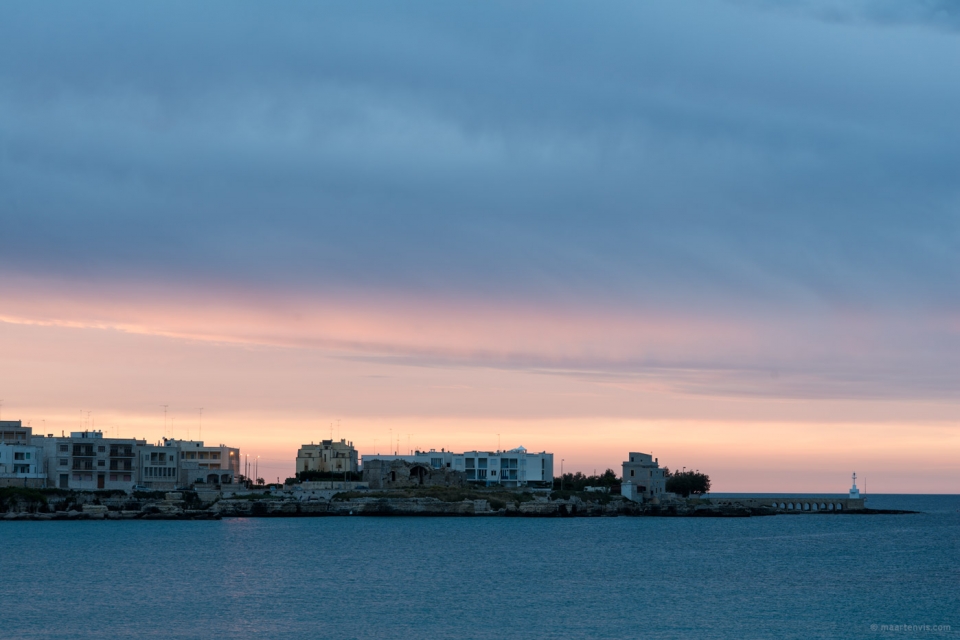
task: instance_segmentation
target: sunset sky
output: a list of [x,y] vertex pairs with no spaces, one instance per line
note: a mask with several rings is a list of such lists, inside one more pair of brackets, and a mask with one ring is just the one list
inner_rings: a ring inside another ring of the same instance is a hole
[[960,4],[948,1],[787,1],[664,2],[62,3],[4,2],[0,14],[0,413],[49,434],[89,426],[130,438],[197,437],[203,408],[202,438],[260,456],[260,475],[271,481],[292,475],[297,446],[331,436],[353,440],[362,454],[399,448],[513,448],[552,451],[567,471],[617,470],[627,451],[652,452],[663,465],[709,472],[715,491],[845,491],[854,470],[872,492],[960,493]]

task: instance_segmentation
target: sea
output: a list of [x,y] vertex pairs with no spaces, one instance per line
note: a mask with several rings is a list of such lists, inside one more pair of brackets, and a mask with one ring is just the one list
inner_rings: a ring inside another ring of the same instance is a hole
[[911,509],[922,513],[900,515],[798,514],[745,518],[601,518],[337,517],[203,521],[0,522],[0,638],[199,638],[211,640],[241,638],[498,638],[960,638],[960,495],[870,495],[867,506],[877,509]]

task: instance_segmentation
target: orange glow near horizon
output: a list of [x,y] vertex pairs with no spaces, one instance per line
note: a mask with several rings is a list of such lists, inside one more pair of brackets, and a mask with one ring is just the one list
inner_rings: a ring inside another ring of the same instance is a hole
[[[873,397],[844,393],[819,398],[812,373],[721,366],[731,352],[748,361],[772,338],[733,323],[691,321],[683,316],[589,315],[520,305],[501,308],[382,299],[378,304],[340,300],[329,305],[246,303],[194,306],[183,297],[158,306],[140,296],[122,302],[50,292],[32,296],[6,282],[0,289],[9,294],[0,323],[0,395],[4,419],[22,419],[38,433],[60,433],[90,427],[148,440],[200,437],[198,407],[204,407],[202,440],[237,447],[260,460],[260,475],[270,481],[292,476],[298,446],[332,436],[353,441],[361,454],[389,451],[390,434],[400,449],[497,449],[520,446],[555,453],[555,470],[591,472],[618,468],[628,450],[651,452],[669,468],[697,468],[710,474],[716,492],[844,492],[852,470],[867,479],[872,493],[960,493],[960,438],[956,433],[957,403],[937,397]],[[620,367],[645,358],[655,364],[646,370]],[[695,365],[701,353],[721,364]],[[165,434],[161,404],[170,406]]]

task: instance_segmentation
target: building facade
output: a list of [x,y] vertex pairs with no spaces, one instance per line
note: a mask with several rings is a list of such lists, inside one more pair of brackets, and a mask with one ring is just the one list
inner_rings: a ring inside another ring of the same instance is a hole
[[120,490],[129,491],[137,481],[138,470],[137,447],[145,444],[144,440],[130,439],[104,438],[101,431],[71,432],[70,437],[36,436],[32,438],[33,444],[43,448],[48,486],[74,490]]
[[178,478],[178,486],[203,485],[222,485],[235,483],[240,473],[240,449],[224,445],[208,446],[202,441],[171,439],[164,439],[162,447],[177,458]]
[[508,487],[539,485],[547,486],[553,483],[553,454],[545,452],[530,453],[523,446],[507,451],[483,451],[475,450],[462,453],[448,452],[444,450],[417,451],[410,455],[389,455],[371,454],[363,457],[365,468],[369,461],[378,460],[386,461],[401,460],[411,465],[421,465],[434,469],[446,469],[463,473],[467,483],[482,484],[486,486],[497,485]]
[[24,427],[20,421],[0,421],[0,487],[7,486],[16,486],[37,488],[46,487],[46,475],[44,465],[43,448],[32,444],[32,428]]
[[665,481],[664,470],[659,467],[658,460],[650,454],[635,452],[630,452],[627,460],[622,463],[622,472],[621,495],[633,501],[640,502],[659,501],[665,492]]
[[347,472],[356,473],[358,469],[358,454],[352,443],[342,439],[338,442],[331,440],[323,440],[317,444],[302,445],[297,453],[296,466],[297,473],[308,471],[315,471],[325,473],[340,473]]

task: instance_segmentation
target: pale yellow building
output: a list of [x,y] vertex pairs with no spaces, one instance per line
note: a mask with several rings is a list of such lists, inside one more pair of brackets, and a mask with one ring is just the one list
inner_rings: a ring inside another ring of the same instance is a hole
[[331,440],[323,440],[317,444],[302,445],[298,452],[296,462],[296,472],[315,471],[327,473],[340,473],[347,472],[356,473],[358,469],[358,454],[352,443],[342,439],[338,442]]

